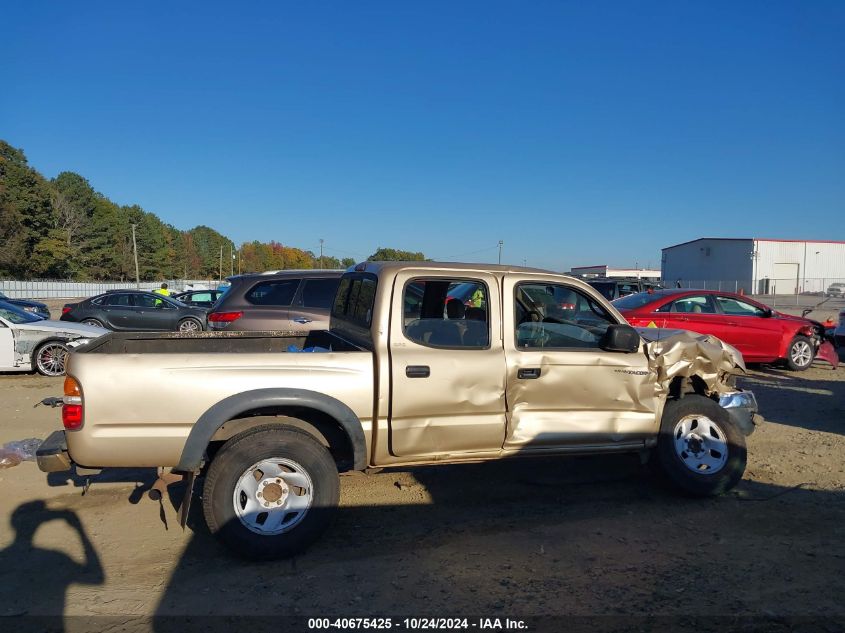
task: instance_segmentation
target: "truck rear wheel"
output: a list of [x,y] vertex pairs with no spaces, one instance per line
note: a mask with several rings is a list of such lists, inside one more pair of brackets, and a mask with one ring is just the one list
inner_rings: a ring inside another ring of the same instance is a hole
[[203,491],[203,511],[209,528],[226,546],[243,556],[257,560],[269,560],[289,557],[300,553],[319,537],[329,525],[338,505],[339,495],[339,479],[336,465],[327,449],[309,434],[296,428],[264,426],[244,433],[229,440],[216,455],[208,470]]
[[668,401],[664,409],[657,449],[658,464],[671,483],[685,492],[698,496],[713,496],[721,494],[734,487],[741,479],[746,467],[747,455],[745,437],[732,421],[729,414],[717,403],[701,395],[687,395],[681,399]]

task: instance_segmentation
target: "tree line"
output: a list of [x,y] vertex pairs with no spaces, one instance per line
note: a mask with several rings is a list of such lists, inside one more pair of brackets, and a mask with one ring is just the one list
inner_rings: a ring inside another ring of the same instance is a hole
[[[188,230],[180,230],[137,205],[118,205],[94,189],[84,177],[72,172],[63,172],[49,180],[29,165],[24,152],[0,139],[0,278],[94,280],[131,280],[136,277],[131,228],[134,224],[140,278],[145,281],[164,279],[210,279],[231,273],[298,268],[345,268],[356,263],[353,258],[320,257],[312,252],[273,241],[267,242],[252,241],[236,246],[231,239],[212,228],[201,225]],[[423,253],[379,247],[368,260],[425,260]]]

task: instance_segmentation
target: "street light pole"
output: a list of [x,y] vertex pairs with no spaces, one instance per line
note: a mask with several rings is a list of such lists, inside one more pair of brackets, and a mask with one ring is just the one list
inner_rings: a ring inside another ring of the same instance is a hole
[[320,268],[322,271],[323,267],[323,247],[324,239],[321,238],[319,241],[320,243]]
[[498,257],[498,264],[501,264],[502,250],[503,244],[503,240],[499,240],[498,243],[498,250],[499,248]]
[[219,281],[222,282],[222,272],[223,250],[223,246],[221,243],[220,247],[219,266]]
[[140,289],[139,269],[138,260],[136,238],[136,224],[131,224],[132,234],[133,248],[135,269],[136,275],[136,286],[139,291]]

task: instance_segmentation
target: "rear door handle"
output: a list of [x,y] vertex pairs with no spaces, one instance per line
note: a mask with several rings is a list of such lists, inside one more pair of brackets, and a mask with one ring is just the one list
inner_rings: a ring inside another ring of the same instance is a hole
[[541,368],[522,368],[518,369],[517,376],[520,379],[536,379],[540,377],[541,373]]
[[297,317],[299,318],[292,319],[292,321],[301,324],[306,324],[312,322],[312,320],[308,318],[304,317]]
[[430,366],[420,365],[418,366],[406,366],[406,376],[410,378],[426,378],[430,376]]

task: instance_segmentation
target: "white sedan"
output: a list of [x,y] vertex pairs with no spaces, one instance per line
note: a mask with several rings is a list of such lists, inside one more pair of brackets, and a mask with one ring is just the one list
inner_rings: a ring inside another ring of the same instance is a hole
[[49,320],[24,311],[19,308],[4,301],[0,301],[0,371],[36,371],[47,376],[58,376],[64,374],[66,360],[69,349],[110,332],[103,328],[69,322]]

